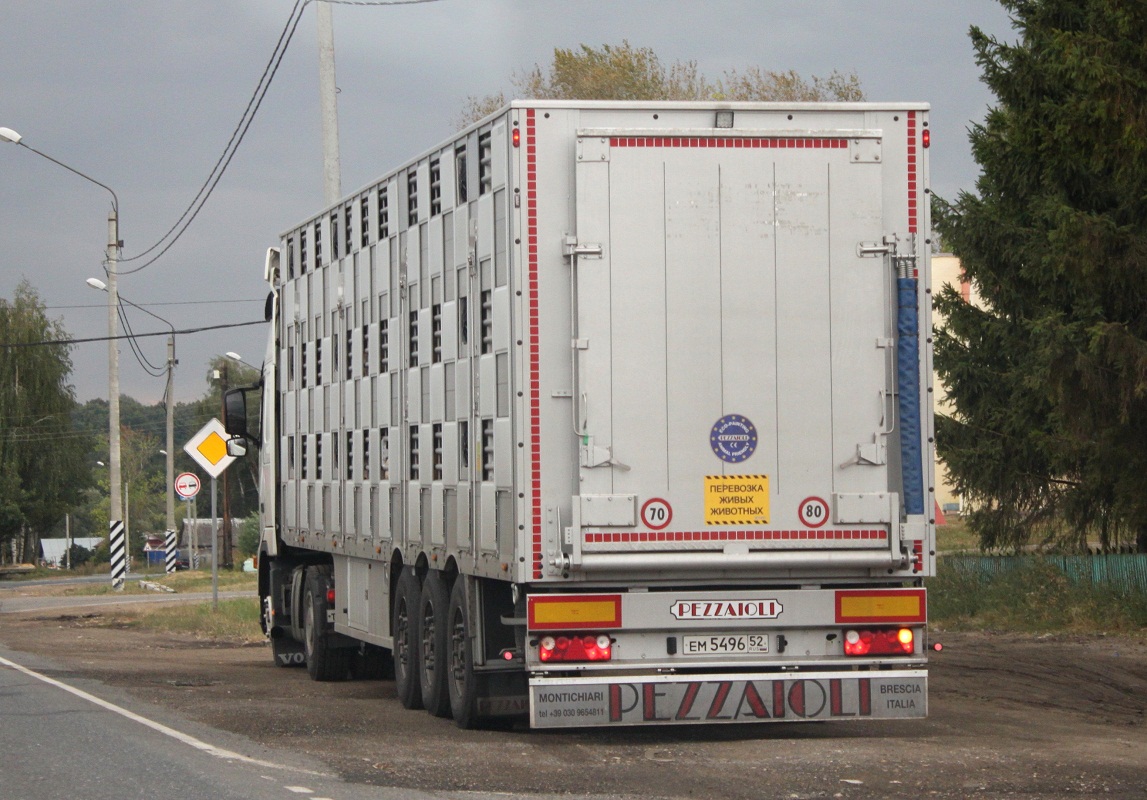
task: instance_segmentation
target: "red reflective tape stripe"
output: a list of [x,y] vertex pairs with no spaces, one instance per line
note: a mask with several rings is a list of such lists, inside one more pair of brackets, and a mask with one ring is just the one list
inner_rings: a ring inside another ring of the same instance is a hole
[[859,704],[859,714],[862,716],[871,716],[871,690],[870,679],[866,678],[862,678],[858,680]]
[[540,393],[538,332],[539,328],[537,190],[537,149],[535,109],[526,109],[527,195],[527,215],[526,224],[527,244],[528,325],[530,333],[529,361],[528,365],[530,385],[529,408],[529,426],[532,433],[530,448],[531,506],[532,540],[531,566],[533,579],[543,578],[542,561],[542,505],[540,475]]

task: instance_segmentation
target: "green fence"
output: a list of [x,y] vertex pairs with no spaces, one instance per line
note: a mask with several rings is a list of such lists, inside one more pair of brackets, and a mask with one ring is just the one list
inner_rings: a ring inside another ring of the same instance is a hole
[[994,556],[956,555],[940,556],[938,570],[941,575],[947,570],[978,576],[985,582],[1004,573],[1025,567],[1039,561],[1056,567],[1074,582],[1108,587],[1121,592],[1147,592],[1147,554],[1109,554],[1090,556],[1086,555],[1070,556],[1044,555]]

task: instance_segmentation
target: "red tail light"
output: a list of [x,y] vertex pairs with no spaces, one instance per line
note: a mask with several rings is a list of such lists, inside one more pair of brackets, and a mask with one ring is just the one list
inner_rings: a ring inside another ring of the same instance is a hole
[[335,589],[332,587],[328,588],[326,598],[328,604],[333,606],[335,602]]
[[542,662],[566,662],[609,661],[611,656],[612,641],[608,635],[587,634],[563,635],[545,635],[539,642],[539,657]]
[[851,629],[846,631],[844,637],[844,653],[849,656],[894,655],[911,654],[914,650],[914,632],[908,628],[892,629]]

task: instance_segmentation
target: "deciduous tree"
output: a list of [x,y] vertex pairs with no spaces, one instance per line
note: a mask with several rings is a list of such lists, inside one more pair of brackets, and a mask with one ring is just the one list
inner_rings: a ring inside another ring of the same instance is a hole
[[[864,95],[856,73],[843,74],[835,71],[826,77],[804,78],[794,71],[774,72],[755,67],[726,71],[722,79],[712,80],[700,72],[696,61],[678,61],[666,65],[651,48],[634,46],[625,40],[619,45],[605,44],[598,48],[583,44],[577,49],[555,48],[552,63],[547,67],[536,65],[524,74],[514,75],[512,82],[517,96],[532,99],[624,100],[633,101],[670,100],[795,101],[862,100]],[[459,127],[463,127],[497,110],[507,102],[503,92],[468,98],[458,120]]]
[[39,533],[51,527],[76,501],[90,478],[84,458],[89,448],[86,436],[73,430],[70,416],[75,404],[73,387],[68,383],[72,366],[67,343],[58,343],[68,338],[61,321],[48,319],[43,303],[31,285],[24,281],[17,286],[12,300],[0,299],[0,381],[0,545],[14,541],[23,560],[35,559]]

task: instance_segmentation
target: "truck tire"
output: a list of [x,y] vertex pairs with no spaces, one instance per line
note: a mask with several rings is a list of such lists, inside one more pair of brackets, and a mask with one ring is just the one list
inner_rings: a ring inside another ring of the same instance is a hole
[[469,729],[479,726],[480,720],[477,711],[477,681],[474,670],[471,642],[473,627],[471,623],[464,578],[458,577],[451,592],[447,616],[449,659],[448,663],[447,686],[451,713],[457,726],[463,729]]
[[411,568],[404,568],[394,588],[394,601],[392,617],[393,661],[396,695],[406,709],[417,709],[423,706],[418,676],[419,672],[417,638],[417,612],[421,590],[417,576]]
[[418,609],[419,681],[423,707],[434,716],[449,717],[451,712],[446,682],[449,661],[447,611],[449,603],[449,592],[444,575],[439,571],[431,570],[424,579]]
[[271,608],[271,597],[265,595],[262,599],[263,609],[263,628],[270,640],[272,654],[275,664],[280,667],[299,667],[304,666],[306,662],[304,648],[302,644],[292,639],[281,630],[276,633],[272,633],[273,629],[271,622],[272,617]]
[[341,681],[348,677],[350,665],[351,650],[334,646],[330,630],[327,625],[327,580],[320,570],[308,568],[305,583],[304,608],[304,650],[307,669],[311,679],[318,681]]

